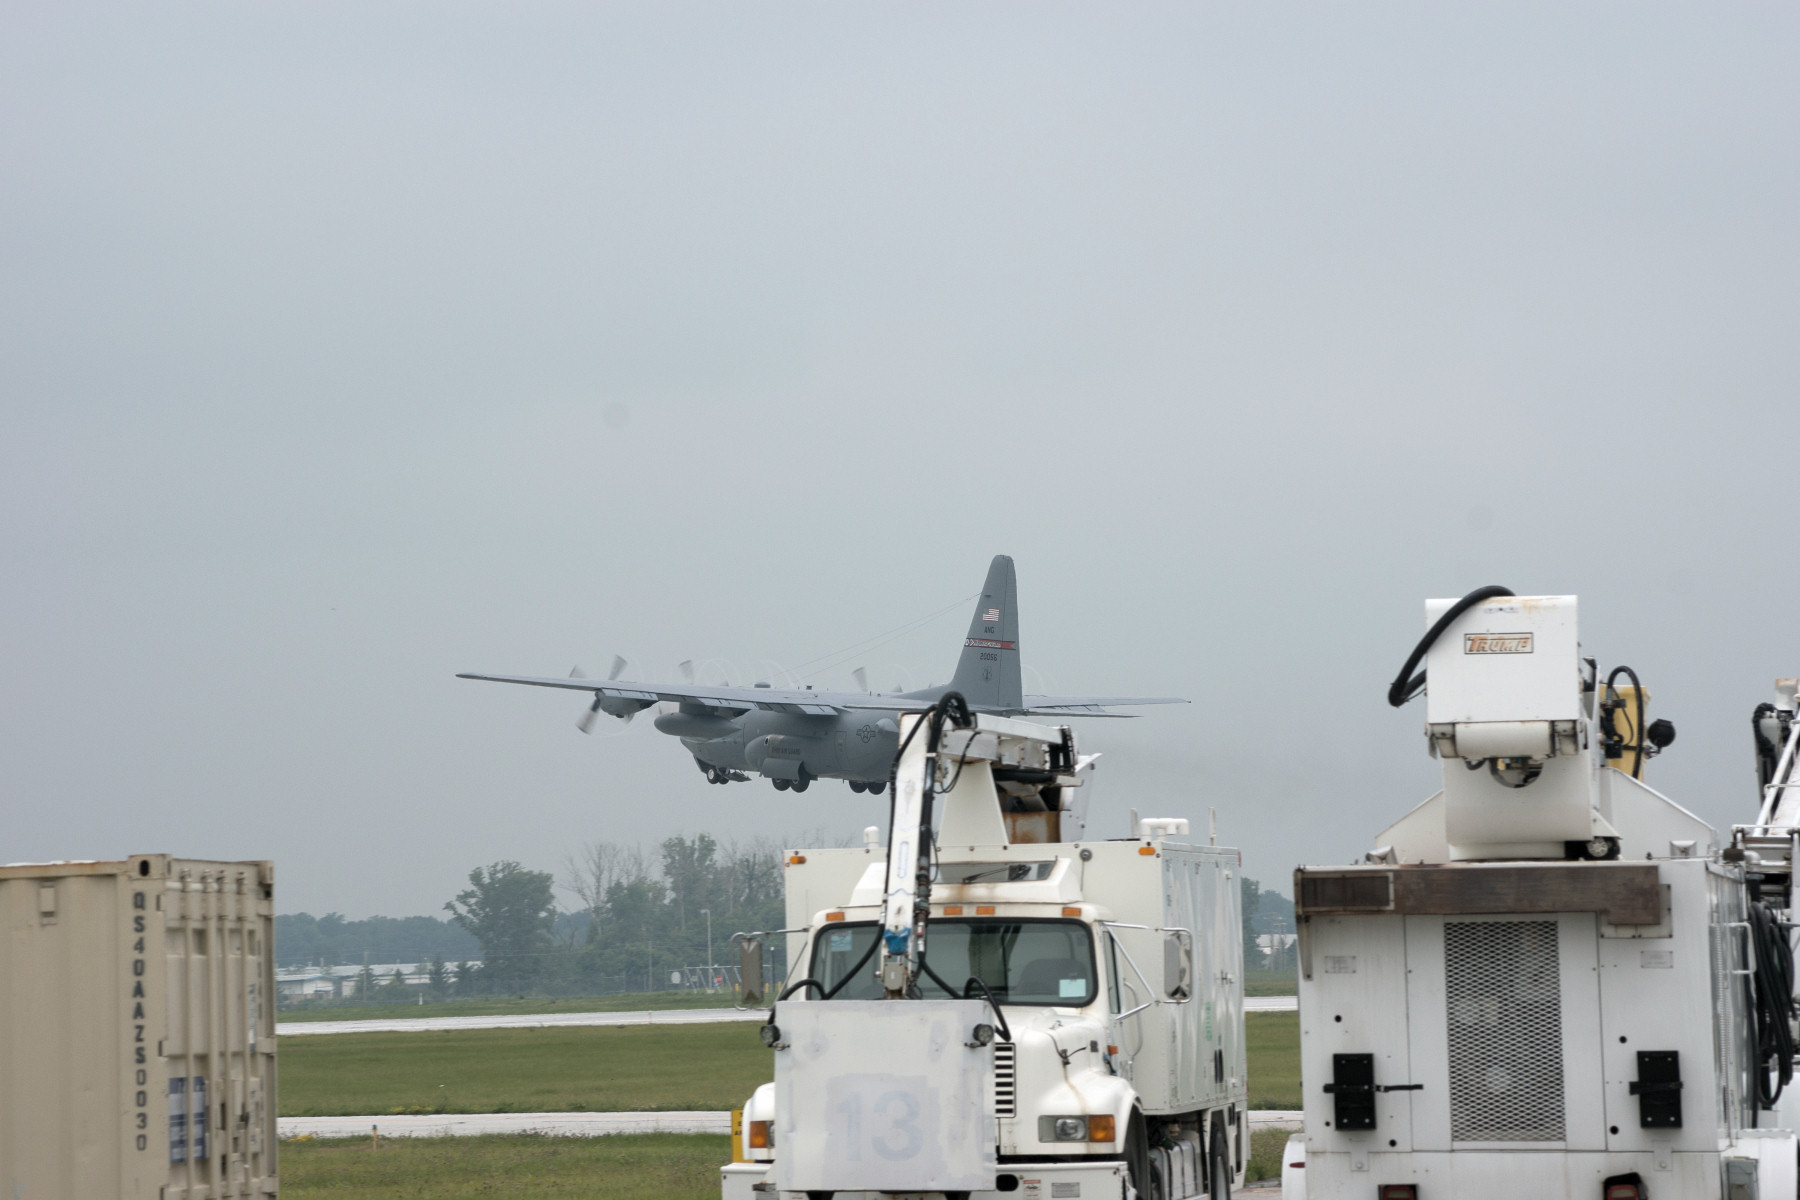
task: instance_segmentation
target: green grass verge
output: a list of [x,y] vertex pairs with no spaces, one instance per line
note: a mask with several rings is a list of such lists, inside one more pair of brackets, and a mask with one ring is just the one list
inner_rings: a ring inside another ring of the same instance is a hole
[[1297,980],[1293,971],[1263,971],[1251,970],[1245,972],[1245,995],[1250,996],[1297,996]]
[[729,992],[682,992],[638,993],[600,997],[474,999],[421,1004],[371,1005],[346,1004],[333,1007],[304,1008],[277,1011],[277,1022],[372,1020],[407,1018],[543,1014],[732,1007],[733,995]]
[[1251,1131],[1251,1154],[1245,1177],[1247,1182],[1279,1180],[1282,1172],[1282,1157],[1287,1141],[1294,1130],[1265,1128]]
[[1246,1015],[1246,1044],[1250,1109],[1296,1110],[1302,1107],[1298,1013],[1256,1013]]
[[714,1200],[719,1194],[719,1168],[731,1159],[728,1136],[652,1134],[581,1138],[521,1135],[384,1140],[377,1151],[368,1139],[294,1140],[281,1144],[279,1166],[282,1195],[289,1200],[488,1200],[499,1195],[524,1200],[543,1198],[605,1197],[611,1200]]
[[478,1030],[422,1033],[355,1033],[283,1039],[279,1048],[281,1115],[354,1115],[399,1112],[458,1112],[723,1110],[742,1106],[757,1085],[772,1078],[772,1054],[760,1043],[755,1022],[711,1025],[598,1027]]

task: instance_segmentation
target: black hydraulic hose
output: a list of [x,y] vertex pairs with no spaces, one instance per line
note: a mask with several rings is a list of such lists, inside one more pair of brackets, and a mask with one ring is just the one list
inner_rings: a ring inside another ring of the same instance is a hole
[[823,999],[829,1000],[835,997],[857,974],[870,961],[881,942],[880,931],[876,929],[876,936],[872,938],[869,948],[838,982],[823,994]]
[[925,957],[921,955],[919,962],[920,970],[949,996],[953,997],[957,995],[956,990],[931,969]]
[[1753,1011],[1757,1058],[1756,1085],[1758,1101],[1764,1109],[1772,1109],[1792,1078],[1795,1047],[1791,1023],[1794,1015],[1794,962],[1786,931],[1765,903],[1752,904],[1749,913],[1755,957],[1752,981]]
[[1000,1007],[991,990],[984,980],[976,976],[971,976],[964,986],[963,998],[970,998],[972,991],[978,988],[994,1013],[999,1026],[999,1031],[1004,1041],[1011,1042],[1012,1038],[1009,1026]]
[[778,1001],[788,999],[795,991],[809,986],[818,990],[823,998],[825,994],[825,989],[819,981],[811,977],[807,977],[792,983],[778,995]]
[[1470,608],[1488,599],[1516,595],[1508,588],[1490,585],[1473,591],[1458,601],[1434,623],[1406,660],[1388,691],[1388,701],[1392,707],[1400,707],[1415,697],[1426,683],[1426,672],[1420,671],[1414,676],[1414,670],[1437,639],[1454,621]]
[[1630,678],[1633,686],[1636,712],[1633,730],[1635,750],[1631,774],[1634,779],[1640,777],[1644,753],[1643,748],[1646,734],[1644,721],[1645,705],[1643,688],[1635,672],[1631,667],[1622,665],[1614,668],[1609,674],[1605,685],[1608,693],[1617,694],[1613,683],[1622,672]]

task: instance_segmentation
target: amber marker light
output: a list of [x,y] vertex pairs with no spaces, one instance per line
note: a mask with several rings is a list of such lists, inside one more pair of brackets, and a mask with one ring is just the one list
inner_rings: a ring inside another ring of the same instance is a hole
[[1061,911],[1063,916],[1068,917],[1077,917],[1081,916],[1081,908],[1074,906],[1064,906]]
[[976,907],[976,915],[994,915],[995,911],[995,907],[991,905],[980,905]]
[[1114,1117],[1110,1115],[1100,1115],[1088,1117],[1088,1141],[1093,1142],[1115,1142],[1115,1124]]
[[963,914],[963,906],[959,905],[950,905],[943,908],[943,914],[947,916],[959,916]]
[[1156,849],[1152,846],[1141,846],[1137,852],[1142,856],[1152,856],[1156,854]]
[[770,1149],[770,1121],[751,1121],[749,1125],[749,1148],[754,1149]]
[[789,865],[798,865],[803,864],[807,861],[804,855],[794,854],[787,860]]
[[845,913],[841,911],[833,911],[826,914],[825,919],[828,922],[836,922],[845,920]]

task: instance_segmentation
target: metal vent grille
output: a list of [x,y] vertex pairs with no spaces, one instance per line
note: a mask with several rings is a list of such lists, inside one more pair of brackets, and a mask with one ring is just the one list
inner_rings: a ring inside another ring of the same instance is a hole
[[1566,1141],[1557,927],[1554,921],[1445,923],[1446,992],[1452,1141],[1469,1142]]
[[1011,1117],[1015,1115],[1016,1093],[1016,1046],[1012,1043],[997,1040],[994,1044],[994,1112],[997,1117]]

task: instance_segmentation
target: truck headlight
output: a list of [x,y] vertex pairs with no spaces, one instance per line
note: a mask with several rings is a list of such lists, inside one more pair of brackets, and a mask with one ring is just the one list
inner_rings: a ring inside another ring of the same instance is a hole
[[1078,1142],[1087,1140],[1088,1132],[1088,1119],[1082,1116],[1041,1116],[1039,1120],[1039,1142]]

